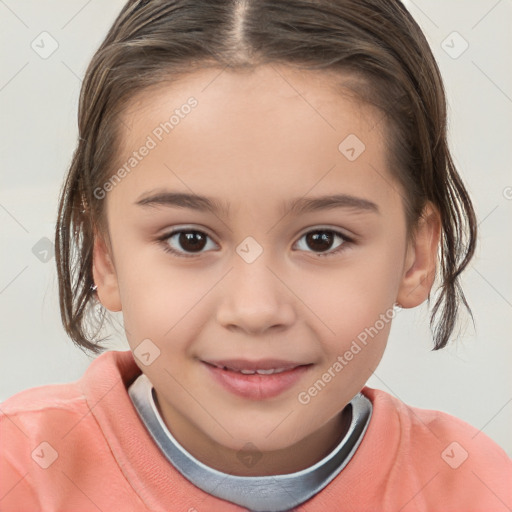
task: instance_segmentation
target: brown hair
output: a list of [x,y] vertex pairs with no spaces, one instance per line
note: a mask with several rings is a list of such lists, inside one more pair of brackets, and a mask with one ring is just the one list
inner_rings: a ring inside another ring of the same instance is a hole
[[458,278],[473,256],[476,242],[476,220],[471,201],[453,163],[447,143],[447,114],[444,88],[438,67],[422,31],[399,0],[128,0],[88,66],[81,90],[78,115],[79,139],[60,197],[55,240],[61,314],[64,328],[73,341],[81,347],[96,352],[104,349],[97,338],[103,319],[94,319],[89,309],[97,302],[93,289],[92,254],[95,229],[106,234],[104,202],[92,193],[114,173],[116,150],[120,145],[120,115],[130,99],[142,91],[203,67],[228,67],[234,70],[248,69],[268,63],[284,64],[298,68],[328,72],[345,71],[358,80],[342,84],[365,102],[379,106],[388,127],[389,167],[405,192],[404,203],[409,230],[415,226],[427,201],[431,201],[439,211],[442,221],[438,277],[440,281],[439,292],[431,313],[431,320],[436,350],[446,345],[454,329],[460,300],[472,314],[460,286]]

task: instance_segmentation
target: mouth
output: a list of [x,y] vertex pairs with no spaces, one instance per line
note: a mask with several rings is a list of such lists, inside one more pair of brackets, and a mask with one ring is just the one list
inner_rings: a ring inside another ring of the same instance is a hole
[[313,364],[271,359],[255,361],[242,360],[211,361],[202,361],[213,379],[231,393],[244,398],[254,400],[262,400],[271,398],[279,395],[292,387],[309,371]]

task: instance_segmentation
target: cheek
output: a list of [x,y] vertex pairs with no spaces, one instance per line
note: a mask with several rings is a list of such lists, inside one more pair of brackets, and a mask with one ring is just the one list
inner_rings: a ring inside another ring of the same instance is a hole
[[354,338],[365,328],[374,324],[381,314],[385,314],[393,306],[400,281],[400,268],[396,263],[397,255],[380,251],[373,255],[367,256],[337,269],[321,274],[317,273],[315,278],[310,281],[306,278],[302,281],[300,295],[304,300],[318,316],[324,325],[326,340],[330,337],[334,340],[345,340]]
[[[131,344],[146,338],[154,339],[157,344],[167,344],[171,342],[175,348],[177,340],[183,340],[182,329],[186,326],[190,326],[190,319],[196,315],[201,303],[210,286],[207,281],[196,278],[191,280],[190,272],[184,272],[174,268],[158,265],[130,263],[127,259],[119,274],[121,300],[123,308],[124,323]],[[128,271],[134,268],[138,271]]]

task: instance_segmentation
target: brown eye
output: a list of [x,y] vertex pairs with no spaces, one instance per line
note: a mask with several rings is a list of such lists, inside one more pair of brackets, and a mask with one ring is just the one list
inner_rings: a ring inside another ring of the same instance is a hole
[[334,237],[332,236],[331,232],[325,231],[319,232],[313,232],[306,235],[306,244],[314,250],[323,252],[330,249],[332,245]]
[[207,245],[210,238],[208,235],[200,231],[194,230],[176,230],[171,233],[166,235],[159,239],[159,240],[163,245],[165,251],[178,256],[189,257],[196,255],[200,255]]
[[[307,232],[299,241],[305,238],[305,243],[301,249],[306,251],[315,253],[319,256],[330,256],[336,254],[345,249],[346,244],[351,241],[350,239],[339,232],[333,230],[323,229],[318,229],[318,230]],[[334,251],[332,249],[336,239],[340,239],[340,242],[334,246]],[[307,251],[308,248],[312,250]]]
[[203,249],[206,243],[206,237],[202,233],[198,232],[180,232],[178,238],[178,242],[181,247],[185,250],[194,252],[199,251]]

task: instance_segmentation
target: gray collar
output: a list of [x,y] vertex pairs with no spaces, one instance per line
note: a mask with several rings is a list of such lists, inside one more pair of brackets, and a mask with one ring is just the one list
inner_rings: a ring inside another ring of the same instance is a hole
[[168,430],[158,411],[153,394],[153,387],[146,375],[142,374],[128,388],[129,395],[144,424],[165,456],[185,478],[207,493],[222,499],[239,505],[255,512],[280,512],[289,510],[308,500],[331,482],[348,463],[357,449],[367,429],[372,413],[372,405],[370,400],[359,392],[351,401],[351,422],[347,433],[334,450],[321,460],[308,468],[294,473],[266,476],[236,476],[213,469],[195,458],[180,445]]

